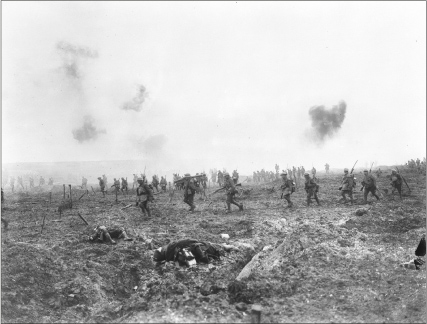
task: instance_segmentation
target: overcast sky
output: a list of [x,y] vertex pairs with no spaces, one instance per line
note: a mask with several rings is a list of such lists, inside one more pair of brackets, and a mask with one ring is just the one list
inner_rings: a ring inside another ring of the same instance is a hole
[[[150,167],[178,169],[192,173],[213,168],[239,169],[243,174],[264,168],[272,171],[276,162],[282,169],[288,165],[316,166],[320,170],[327,161],[333,167],[351,167],[357,158],[362,165],[375,160],[380,164],[394,164],[426,156],[426,2],[95,2],[2,2],[2,162],[33,162],[140,159]],[[314,106],[324,106],[325,111],[341,103],[346,106],[344,119],[328,136],[317,136],[308,111]]]

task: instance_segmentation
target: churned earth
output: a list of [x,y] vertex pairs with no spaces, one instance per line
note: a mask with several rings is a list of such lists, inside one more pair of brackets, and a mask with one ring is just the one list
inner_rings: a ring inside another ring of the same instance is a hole
[[[402,173],[411,189],[404,188],[404,199],[391,195],[389,181],[384,173],[378,181],[383,197],[379,202],[369,196],[369,205],[362,205],[363,197],[360,191],[360,173],[355,193],[356,205],[338,203],[340,175],[319,175],[321,207],[314,203],[307,209],[302,182],[292,196],[295,207],[286,209],[286,201],[280,199],[279,183],[257,184],[243,183],[244,192],[240,198],[246,208],[241,213],[234,205],[232,214],[226,214],[224,193],[217,193],[207,200],[196,194],[196,211],[190,214],[182,199],[183,192],[158,194],[152,206],[152,218],[144,218],[135,204],[135,192],[131,189],[128,196],[119,195],[117,204],[111,192],[104,199],[97,186],[78,200],[85,191],[75,186],[72,191],[72,209],[63,202],[63,185],[17,193],[5,192],[6,201],[2,205],[2,217],[9,221],[8,231],[2,226],[1,284],[2,288],[1,322],[126,322],[251,322],[250,310],[254,303],[262,306],[261,322],[393,322],[426,323],[426,275],[425,266],[419,271],[402,268],[399,264],[414,258],[415,249],[426,228],[426,177],[405,169]],[[186,238],[233,245],[239,249],[228,253],[219,261],[190,268],[178,268],[172,263],[156,266],[152,259],[153,249],[173,241]],[[130,242],[119,240],[117,245],[89,243],[88,236],[97,224],[123,226],[134,240]],[[239,274],[252,259],[253,268],[244,279],[236,280]],[[355,211],[363,207],[366,213],[358,217]],[[57,208],[62,204],[64,208],[61,216]],[[229,239],[222,239],[220,234],[229,234]],[[85,224],[78,213],[90,224]],[[212,193],[217,187],[207,190]]]

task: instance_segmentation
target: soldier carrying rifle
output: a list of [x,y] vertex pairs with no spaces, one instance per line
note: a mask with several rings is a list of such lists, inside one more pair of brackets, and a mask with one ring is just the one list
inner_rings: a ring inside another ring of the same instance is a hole
[[364,178],[361,183],[362,183],[362,185],[361,192],[363,189],[364,193],[364,204],[368,203],[367,202],[367,197],[370,191],[374,197],[375,196],[377,200],[380,200],[379,196],[376,193],[377,186],[376,185],[376,181],[375,177],[371,174],[372,166],[371,167],[369,173],[367,169],[364,170]]
[[237,186],[231,178],[228,172],[224,172],[224,186],[221,188],[212,193],[213,194],[217,192],[225,189],[227,194],[226,202],[227,206],[227,213],[231,213],[231,204],[238,206],[240,211],[243,211],[243,204],[240,204],[236,202],[234,198],[236,193],[238,192],[236,188],[235,187]]
[[281,198],[283,198],[288,202],[288,206],[289,208],[293,206],[293,204],[290,199],[291,194],[295,191],[295,186],[292,180],[291,180],[287,178],[287,174],[286,172],[282,172],[281,175],[282,179],[282,183],[281,187],[282,191]]

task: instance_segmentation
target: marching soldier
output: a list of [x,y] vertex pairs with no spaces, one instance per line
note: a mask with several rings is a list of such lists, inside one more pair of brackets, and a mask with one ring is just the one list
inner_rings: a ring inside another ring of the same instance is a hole
[[137,174],[133,174],[133,184],[132,188],[133,190],[135,186],[138,187],[138,183],[137,181],[138,177]]
[[392,192],[393,195],[395,191],[397,189],[398,192],[401,199],[402,199],[401,191],[402,183],[402,178],[400,174],[395,170],[393,168],[392,172],[391,179],[392,180],[391,185],[393,187]]
[[238,204],[234,199],[235,194],[239,191],[236,190],[234,181],[230,178],[229,172],[225,172],[224,175],[224,185],[227,195],[226,203],[227,205],[227,213],[231,213],[231,204],[238,206],[240,211],[243,211],[243,204]]
[[83,175],[82,177],[82,183],[81,188],[83,189],[87,189],[87,180],[88,182],[87,177],[86,179]]
[[39,183],[39,187],[44,185],[45,183],[45,181],[43,177],[41,176],[40,175]]
[[316,173],[317,171],[315,167],[313,167],[311,171],[313,178],[314,179],[316,179]]
[[119,190],[120,192],[120,181],[115,178],[114,177],[113,185],[110,187],[114,187],[114,190],[118,192]]
[[166,177],[161,176],[160,184],[161,188],[162,191],[166,192],[167,182],[165,178]]
[[363,188],[364,192],[364,204],[368,203],[367,202],[367,197],[369,193],[370,191],[374,197],[375,196],[377,200],[381,200],[380,199],[376,193],[376,180],[372,174],[369,174],[369,171],[365,169],[364,172],[364,178],[361,183],[362,183]]
[[326,162],[325,167],[326,174],[329,174],[329,164],[327,163]]
[[124,195],[124,191],[125,191],[127,195],[128,189],[128,183],[126,179],[122,177],[121,180],[121,191]]
[[223,185],[223,174],[219,169],[218,174],[218,183],[221,188]]
[[100,177],[98,177],[100,189],[103,194],[103,197],[105,197],[105,184],[104,180]]
[[282,181],[281,190],[282,188],[282,194],[281,196],[288,202],[288,206],[289,208],[293,206],[293,204],[290,199],[290,197],[292,193],[295,189],[293,181],[288,179],[287,177],[287,173],[286,172],[282,172],[284,173],[281,173]]
[[310,177],[309,173],[305,173],[304,175],[305,179],[305,188],[307,195],[307,207],[310,205],[312,196],[314,196],[315,199],[318,205],[320,205],[320,203],[317,194],[319,187],[319,185],[312,179]]
[[17,181],[20,186],[21,184],[22,189],[25,190],[24,186],[23,185],[23,180],[21,176],[18,176],[18,177]]
[[53,185],[53,179],[54,178],[50,177],[48,183],[48,185]]
[[188,173],[187,173],[185,174],[184,175],[184,203],[188,204],[190,207],[190,212],[193,212],[195,208],[194,201],[194,196],[196,192],[196,186],[193,180],[194,179],[189,178],[192,176]]
[[104,185],[107,186],[107,178],[105,174],[102,176],[103,182],[104,180]]
[[137,181],[139,185],[137,189],[137,194],[139,202],[137,202],[144,216],[148,215],[148,217],[151,217],[151,212],[149,208],[148,202],[150,202],[154,201],[154,199],[152,191],[149,186],[145,183],[144,178],[140,177]]
[[346,193],[350,198],[352,206],[353,204],[353,188],[355,184],[354,181],[354,177],[352,174],[348,174],[348,170],[346,167],[344,170],[344,175],[342,179],[342,183],[340,188],[342,197],[343,198],[339,201],[344,200],[344,203],[347,202]]
[[153,175],[152,180],[152,185],[156,190],[158,193],[159,191],[158,187],[159,183],[158,179],[156,175]]
[[236,178],[238,182],[239,175],[236,169],[235,171],[234,169],[233,174],[233,178]]

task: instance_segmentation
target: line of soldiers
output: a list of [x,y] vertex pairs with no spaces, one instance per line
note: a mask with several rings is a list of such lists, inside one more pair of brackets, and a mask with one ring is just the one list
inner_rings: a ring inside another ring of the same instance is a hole
[[[9,181],[9,184],[11,188],[12,192],[16,191],[15,190],[15,181],[16,181],[15,177],[12,176]],[[19,186],[24,190],[25,190],[23,182],[23,177],[19,176],[17,178],[17,184],[19,188]],[[29,178],[29,183],[30,189],[33,188],[34,188],[34,179],[31,175]],[[41,177],[40,175],[39,182],[39,187],[44,186],[45,184],[45,180],[42,175]],[[47,185],[53,185],[53,179],[54,178],[50,177]]]

